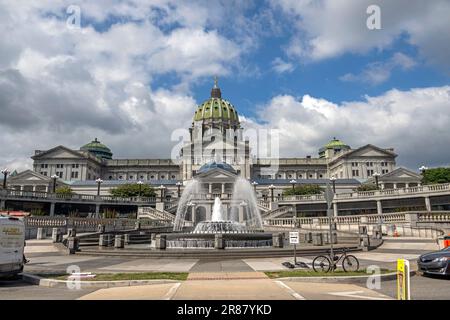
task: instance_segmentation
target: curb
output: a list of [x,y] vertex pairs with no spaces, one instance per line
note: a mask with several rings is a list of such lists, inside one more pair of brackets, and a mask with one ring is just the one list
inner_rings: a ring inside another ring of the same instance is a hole
[[[183,280],[157,279],[151,280],[128,280],[106,281],[80,281],[81,286],[80,287],[81,289],[92,288],[104,288],[121,287],[134,286],[149,285],[158,284],[175,283],[180,282]],[[40,286],[44,287],[55,288],[68,288],[68,284],[74,285],[74,281],[59,280],[43,278],[30,274],[24,273],[22,275],[24,281],[31,284]]]
[[[363,276],[341,276],[319,277],[313,277],[315,276],[307,277],[291,277],[275,278],[271,280],[299,282],[319,282],[324,283],[328,282],[333,283],[366,283],[371,275]],[[387,281],[394,280],[398,277],[396,272],[391,273],[383,274],[380,275],[382,281]],[[414,276],[416,273],[416,271],[411,271],[409,276]]]

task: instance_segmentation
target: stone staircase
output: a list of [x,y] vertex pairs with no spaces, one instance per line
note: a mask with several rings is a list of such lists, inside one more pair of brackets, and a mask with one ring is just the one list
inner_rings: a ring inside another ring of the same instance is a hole
[[143,218],[147,218],[155,220],[167,220],[173,222],[174,222],[175,218],[174,214],[171,213],[166,211],[161,211],[156,209],[152,207],[140,207],[138,210],[138,219]]
[[284,206],[273,210],[271,210],[265,213],[262,213],[262,218],[265,219],[271,219],[280,217],[288,213],[292,213],[294,212],[294,208],[291,206]]

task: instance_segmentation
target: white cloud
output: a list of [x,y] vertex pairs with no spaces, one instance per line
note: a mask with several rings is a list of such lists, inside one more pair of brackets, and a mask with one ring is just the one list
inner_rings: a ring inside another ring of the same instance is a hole
[[360,82],[360,81],[374,85],[377,85],[386,81],[390,78],[392,71],[396,68],[403,70],[407,70],[411,69],[416,66],[417,63],[410,57],[402,53],[398,52],[386,61],[382,62],[383,61],[374,62],[367,65],[365,69],[361,73],[356,75],[352,73],[348,73],[340,77],[340,80],[348,82]]
[[370,143],[384,148],[393,147],[399,155],[398,162],[415,170],[420,164],[437,165],[450,164],[450,150],[448,149],[450,133],[450,112],[450,86],[442,87],[420,88],[403,91],[393,89],[377,97],[367,97],[362,101],[355,101],[338,104],[306,95],[299,99],[289,95],[276,96],[260,109],[260,118],[255,121],[247,121],[244,126],[254,128],[263,128],[278,129],[280,134],[280,155],[295,157],[309,155],[317,156],[318,148],[335,136],[341,139],[353,147],[357,147]]
[[[371,50],[383,50],[390,47],[403,34],[408,42],[418,47],[419,51],[429,62],[445,66],[448,73],[450,66],[448,56],[450,56],[450,34],[448,30],[448,17],[450,13],[450,2],[446,0],[429,1],[425,0],[361,0],[357,1],[339,0],[325,0],[321,1],[309,0],[282,0],[273,2],[273,7],[280,7],[284,13],[290,16],[294,29],[293,36],[287,51],[291,56],[298,56],[319,60],[338,56],[347,53],[365,53]],[[367,6],[376,4],[381,8],[381,30],[369,30],[366,26],[366,21],[369,16],[366,12]]]
[[[170,141],[171,132],[178,128],[188,128],[197,102],[190,96],[190,84],[205,76],[227,74],[240,63],[243,47],[237,42],[218,33],[216,29],[210,27],[205,19],[200,19],[202,10],[197,12],[183,2],[152,1],[151,5],[145,1],[80,1],[83,28],[76,30],[67,28],[64,13],[70,1],[35,1],[25,5],[19,2],[0,1],[0,31],[4,36],[0,40],[0,117],[1,144],[0,165],[8,164],[19,169],[30,166],[33,149],[46,149],[61,144],[76,148],[96,137],[111,147],[116,157],[169,157],[174,142]],[[158,75],[175,74],[181,85],[163,89],[153,87],[153,79]],[[112,16],[123,17],[122,21],[98,30],[91,25],[89,19],[102,23]],[[166,25],[175,22],[162,21],[161,12],[176,12],[178,25],[170,28]]]
[[272,62],[272,69],[277,73],[281,74],[286,72],[289,73],[295,70],[295,66],[292,63],[284,61],[284,60],[279,57],[276,57]]

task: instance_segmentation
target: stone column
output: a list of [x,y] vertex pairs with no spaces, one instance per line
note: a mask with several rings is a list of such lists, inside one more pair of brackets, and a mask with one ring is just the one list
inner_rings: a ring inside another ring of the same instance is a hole
[[55,214],[55,204],[56,204],[55,202],[51,202],[50,207],[50,216],[54,216]]
[[393,183],[393,188],[396,189],[397,189],[397,184],[395,183]]
[[338,205],[335,201],[333,204],[333,213],[334,217],[337,217],[338,215]]
[[225,183],[222,183],[221,187],[223,188],[221,190],[222,194],[225,194]]
[[208,193],[211,194],[212,194],[212,183],[209,183],[208,186]]
[[95,217],[97,218],[99,217],[100,209],[100,204],[97,203],[95,209]]
[[431,211],[431,204],[429,196],[425,196],[427,197],[424,197],[425,201],[426,211]]
[[4,210],[6,207],[6,201],[2,199],[1,201],[0,199],[0,210]]
[[383,213],[382,210],[382,205],[381,200],[377,200],[376,202],[377,206],[377,214],[381,214]]

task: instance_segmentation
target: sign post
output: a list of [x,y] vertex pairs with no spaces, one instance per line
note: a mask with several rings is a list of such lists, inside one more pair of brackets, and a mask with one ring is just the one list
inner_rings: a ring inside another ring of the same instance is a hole
[[299,244],[299,232],[297,231],[292,231],[294,232],[289,232],[289,236],[290,244],[293,244],[294,246],[294,265],[297,265],[296,252],[296,245]]
[[333,204],[332,202],[334,198],[334,193],[330,186],[330,185],[327,181],[325,193],[325,197],[327,204],[327,213],[329,220],[329,229],[330,249],[330,255],[332,267],[332,271],[334,271],[335,261],[334,262],[333,242],[333,232],[332,228],[333,224],[333,215],[334,217],[333,208]]
[[410,300],[410,265],[408,260],[404,259],[398,259],[397,262],[397,299],[400,300]]

